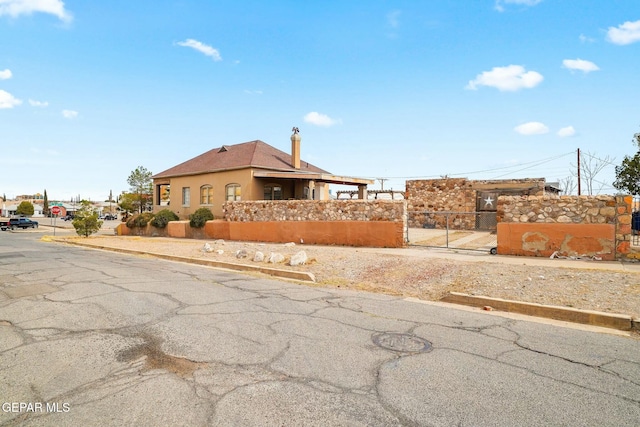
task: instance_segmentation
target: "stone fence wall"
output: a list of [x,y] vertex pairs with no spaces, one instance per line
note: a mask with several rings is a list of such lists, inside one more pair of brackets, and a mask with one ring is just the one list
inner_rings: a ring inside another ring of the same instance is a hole
[[604,196],[562,196],[558,197],[548,196],[499,196],[497,214],[498,222],[505,222],[526,223],[530,222],[549,223],[562,223],[615,224],[618,213],[616,209],[617,204],[615,196],[602,195]]
[[613,196],[603,195],[601,196],[562,196],[558,197],[540,196],[502,196],[498,198],[497,212],[498,228],[498,253],[507,254],[534,254],[538,256],[548,256],[550,252],[558,252],[563,255],[570,256],[586,254],[604,259],[624,259],[629,257],[631,252],[631,240],[632,196]]
[[257,222],[280,221],[381,221],[406,223],[406,202],[402,200],[334,200],[321,201],[313,200],[288,200],[286,201],[253,201],[227,202],[223,204],[224,219],[231,222]]
[[406,182],[407,205],[408,212],[429,211],[440,211],[473,212],[476,210],[476,192],[472,186],[472,182],[464,178],[458,179],[410,180]]
[[[464,214],[478,211],[479,198],[483,192],[489,192],[492,202],[500,195],[512,194],[527,195],[545,195],[545,184],[544,178],[503,180],[469,180],[465,178],[445,178],[443,179],[419,180],[410,180],[406,182],[406,191],[408,218],[409,227],[420,228],[439,228],[452,227],[456,229],[475,229],[478,221],[475,215]],[[449,212],[446,216],[437,212]],[[496,211],[494,206],[489,211]]]
[[313,244],[383,247],[403,247],[406,242],[405,233],[407,217],[405,200],[288,200],[286,201],[255,201],[227,202],[223,205],[224,221],[211,223],[209,227],[210,233],[218,237],[233,240],[280,242],[302,241]]

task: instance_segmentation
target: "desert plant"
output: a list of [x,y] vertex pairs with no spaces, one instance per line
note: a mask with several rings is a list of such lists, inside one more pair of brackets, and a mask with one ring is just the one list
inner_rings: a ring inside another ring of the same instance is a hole
[[157,213],[151,221],[151,225],[157,228],[165,228],[170,221],[176,221],[180,218],[172,211],[168,209],[163,209]]
[[85,200],[81,200],[81,208],[76,211],[75,216],[72,223],[78,235],[86,237],[99,231],[103,223],[104,222],[98,219],[98,214],[91,203]]
[[213,220],[214,217],[210,209],[202,207],[202,208],[197,209],[194,213],[189,216],[190,222],[190,226],[194,228],[201,228],[205,226],[206,221]]
[[142,228],[146,227],[149,222],[154,218],[154,214],[147,212],[141,214],[135,215],[131,217],[127,220],[126,224],[128,228],[133,228],[137,227]]

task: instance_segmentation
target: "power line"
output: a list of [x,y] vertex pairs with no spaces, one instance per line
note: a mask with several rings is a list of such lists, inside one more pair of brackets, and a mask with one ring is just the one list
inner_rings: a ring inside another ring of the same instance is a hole
[[[576,151],[571,151],[571,152],[535,161],[527,162],[514,165],[506,166],[490,169],[480,170],[476,171],[459,173],[447,174],[447,176],[451,176],[470,175],[479,173],[483,173],[494,172],[517,167],[528,165],[532,165],[531,167],[538,166],[570,155],[574,155]],[[424,175],[420,176],[405,176],[385,177],[383,178],[390,179],[421,179],[436,177],[441,175]],[[518,172],[522,170],[529,169],[529,167],[515,171],[511,171],[506,174]]]

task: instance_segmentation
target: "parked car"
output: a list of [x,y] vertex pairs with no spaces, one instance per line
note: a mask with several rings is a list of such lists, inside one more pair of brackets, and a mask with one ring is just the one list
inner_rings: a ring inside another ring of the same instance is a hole
[[0,230],[4,231],[10,228],[10,222],[8,221],[0,221]]
[[69,221],[74,219],[74,215],[68,214],[62,218],[65,221]]
[[38,228],[38,222],[36,221],[32,221],[31,219],[27,218],[11,218],[9,221],[10,227],[12,230],[16,228],[20,228],[24,229],[29,228]]
[[103,219],[106,220],[115,220],[118,218],[114,215],[108,214],[106,214]]

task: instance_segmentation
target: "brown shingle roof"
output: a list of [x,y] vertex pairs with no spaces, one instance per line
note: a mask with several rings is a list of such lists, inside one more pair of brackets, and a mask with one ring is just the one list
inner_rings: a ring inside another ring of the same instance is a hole
[[293,171],[323,173],[329,173],[302,160],[300,169],[294,169],[291,165],[291,155],[279,150],[260,140],[256,140],[234,145],[226,145],[213,149],[153,176],[153,179],[212,172],[223,170],[246,168],[250,167],[282,171]]

